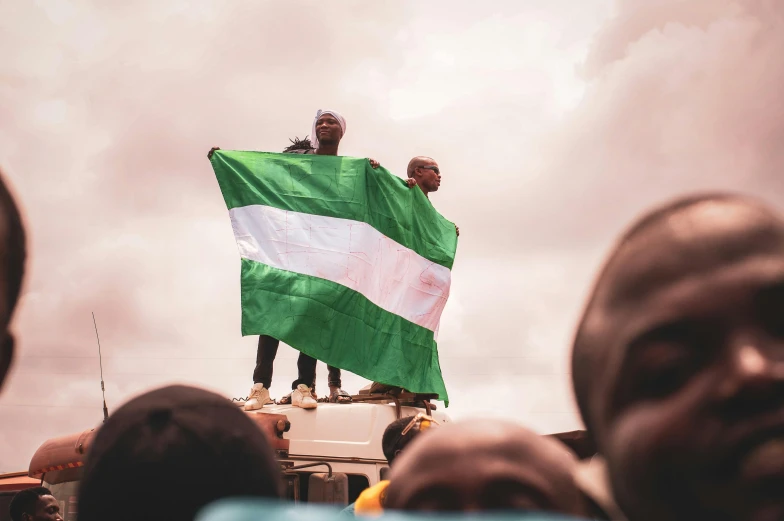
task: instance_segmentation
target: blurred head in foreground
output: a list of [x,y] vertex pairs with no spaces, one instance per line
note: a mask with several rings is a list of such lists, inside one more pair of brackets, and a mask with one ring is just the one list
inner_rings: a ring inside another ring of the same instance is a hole
[[410,445],[394,464],[385,505],[389,509],[416,511],[454,511],[523,510],[548,511],[581,516],[584,512],[582,498],[571,476],[577,462],[573,454],[561,443],[551,438],[543,437],[514,423],[495,420],[487,420],[482,422],[465,422],[445,425],[433,430]]
[[201,389],[184,386],[171,386],[149,392],[132,400],[117,410],[99,430],[88,455],[79,495],[79,521],[136,521],[143,519],[150,521],[191,521],[200,508],[217,499],[237,496],[279,498],[282,484],[279,468],[272,450],[263,433],[248,417],[226,398]]
[[12,361],[14,352],[14,338],[9,329],[14,310],[18,301],[21,289],[26,257],[26,245],[25,232],[19,210],[4,180],[2,172],[0,170],[0,294],[0,336],[0,391]]
[[784,520],[784,287],[784,222],[779,214],[757,201],[734,195],[716,194],[683,198],[649,212],[631,226],[616,245],[598,277],[580,323],[573,346],[573,378],[576,397],[585,422],[607,462],[612,489],[619,506],[632,521],[706,519],[727,521]]
[[[388,425],[382,437],[382,449],[390,468],[406,447],[423,433],[429,430],[437,423],[429,416],[422,414],[397,419]],[[387,491],[389,483],[388,479],[382,479],[380,482],[362,491],[354,505],[349,507],[350,511],[353,507],[354,515],[365,516],[374,516],[380,514],[385,509]]]

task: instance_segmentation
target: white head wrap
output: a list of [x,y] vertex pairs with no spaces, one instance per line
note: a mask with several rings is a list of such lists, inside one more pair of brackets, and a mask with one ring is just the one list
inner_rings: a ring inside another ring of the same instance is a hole
[[315,149],[319,149],[319,142],[316,131],[316,125],[319,119],[322,115],[327,114],[332,115],[339,123],[341,127],[342,133],[345,134],[346,128],[346,122],[344,118],[338,113],[334,111],[328,110],[318,110],[314,119],[312,127],[311,138],[311,146]]

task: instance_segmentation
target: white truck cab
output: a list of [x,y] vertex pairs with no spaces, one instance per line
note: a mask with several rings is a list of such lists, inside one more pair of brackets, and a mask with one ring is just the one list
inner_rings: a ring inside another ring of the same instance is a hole
[[[425,408],[365,403],[337,404],[322,403],[316,409],[306,410],[288,405],[265,406],[262,410],[247,413],[251,415],[264,415],[285,416],[290,424],[289,430],[282,435],[289,444],[286,451],[276,448],[279,459],[285,468],[296,467],[309,464],[323,464],[286,473],[289,498],[296,501],[305,500],[308,496],[306,476],[314,472],[322,473],[328,470],[348,476],[348,501],[353,502],[362,490],[379,482],[388,466],[382,450],[382,437],[387,426],[399,417],[413,416],[425,412]],[[432,410],[431,416],[440,423],[446,423],[450,421],[446,414]]]

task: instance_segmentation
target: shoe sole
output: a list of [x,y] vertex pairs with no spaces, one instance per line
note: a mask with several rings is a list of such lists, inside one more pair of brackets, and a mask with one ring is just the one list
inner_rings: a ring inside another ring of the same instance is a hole
[[316,403],[312,403],[314,404],[292,404],[293,406],[305,409],[312,409],[316,408],[318,404]]

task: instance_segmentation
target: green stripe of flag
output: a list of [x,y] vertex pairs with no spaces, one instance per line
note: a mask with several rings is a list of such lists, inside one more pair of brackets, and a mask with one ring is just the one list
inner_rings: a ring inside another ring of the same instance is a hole
[[256,204],[309,214],[343,218],[367,223],[386,236],[433,262],[451,269],[455,256],[457,241],[454,224],[439,214],[420,190],[408,188],[403,180],[382,168],[372,169],[366,159],[335,156],[229,151],[218,150],[213,155],[211,161],[228,209]]
[[361,294],[335,282],[271,267],[248,259],[242,259],[241,279],[242,291],[242,335],[268,335],[278,339],[300,351],[328,364],[348,370],[372,380],[402,387],[412,392],[435,393],[448,405],[448,397],[441,373],[437,350],[433,332],[378,307]]

